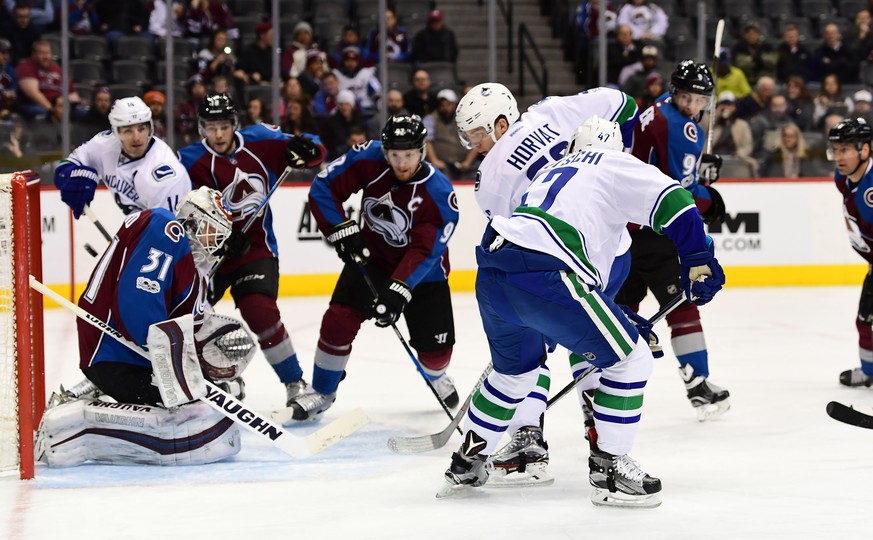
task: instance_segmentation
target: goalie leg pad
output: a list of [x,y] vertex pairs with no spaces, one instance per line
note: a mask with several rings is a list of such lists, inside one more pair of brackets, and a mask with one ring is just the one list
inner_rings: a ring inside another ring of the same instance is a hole
[[193,327],[193,317],[191,314],[150,325],[147,338],[149,356],[152,362],[155,384],[158,388],[164,405],[168,408],[195,401],[206,395],[206,384],[196,351]]
[[53,467],[77,466],[88,460],[116,464],[183,465],[212,463],[234,455],[240,451],[240,432],[233,422],[204,403],[193,403],[170,410],[152,406],[108,402],[97,400],[77,400],[52,408],[46,412],[38,435],[44,442],[43,460]]

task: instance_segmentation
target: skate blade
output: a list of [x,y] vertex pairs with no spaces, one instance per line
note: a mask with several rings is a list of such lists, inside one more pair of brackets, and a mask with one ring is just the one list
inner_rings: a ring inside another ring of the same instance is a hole
[[536,487],[541,487],[550,485],[554,483],[554,477],[549,473],[547,464],[539,463],[535,464],[528,464],[524,472],[516,472],[506,473],[503,469],[495,467],[492,471],[487,482],[483,487],[492,488]]
[[697,408],[698,421],[703,422],[714,419],[720,416],[730,410],[730,403],[728,399],[722,401],[701,406]]
[[443,485],[437,492],[435,496],[436,499],[464,498],[472,495],[476,492],[473,486],[461,484],[455,484],[446,480]]
[[616,507],[634,509],[647,509],[659,507],[661,503],[660,493],[648,495],[632,495],[619,492],[612,493],[608,490],[595,487],[592,487],[592,492],[590,498],[591,502],[596,506],[601,506]]

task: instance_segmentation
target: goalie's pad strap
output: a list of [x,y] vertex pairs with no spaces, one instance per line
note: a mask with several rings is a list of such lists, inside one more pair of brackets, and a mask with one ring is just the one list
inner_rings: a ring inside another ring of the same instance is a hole
[[154,375],[163,403],[167,407],[173,407],[199,399],[206,394],[205,380],[196,353],[193,334],[193,316],[189,314],[182,317],[153,324],[149,327],[147,342]]

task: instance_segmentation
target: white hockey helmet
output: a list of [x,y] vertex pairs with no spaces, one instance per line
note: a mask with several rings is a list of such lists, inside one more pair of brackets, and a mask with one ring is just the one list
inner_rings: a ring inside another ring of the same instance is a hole
[[590,148],[608,149],[612,150],[623,151],[624,145],[620,128],[617,123],[599,117],[595,115],[585,120],[576,130],[566,150],[566,156]]
[[516,99],[505,85],[497,83],[482,83],[472,88],[459,102],[456,108],[456,123],[460,140],[466,148],[471,149],[473,145],[466,132],[482,127],[495,143],[497,141],[493,131],[497,120],[503,116],[510,126],[520,117]]
[[196,263],[204,262],[218,251],[232,232],[231,214],[227,210],[218,191],[203,186],[196,190],[189,192],[182,200],[178,206],[175,213],[177,219],[185,228],[188,234],[189,243]]
[[108,117],[113,133],[118,134],[121,127],[135,125],[145,123],[149,124],[150,133],[153,132],[152,111],[140,97],[128,97],[115,100]]

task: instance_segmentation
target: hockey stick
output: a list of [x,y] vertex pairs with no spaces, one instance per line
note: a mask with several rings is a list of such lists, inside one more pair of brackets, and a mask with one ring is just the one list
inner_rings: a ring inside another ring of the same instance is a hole
[[[256,219],[261,215],[270,199],[275,192],[290,175],[293,170],[290,166],[286,166],[281,175],[267,193],[265,197],[256,210],[243,226],[240,233],[245,234],[250,229]],[[207,279],[211,280],[228,257],[221,257],[211,269]]]
[[873,429],[873,416],[866,414],[855,409],[854,406],[848,406],[832,400],[826,407],[826,411],[829,416],[836,420],[850,425],[867,429]]
[[[401,454],[420,453],[440,448],[448,442],[452,432],[460,423],[468,408],[473,396],[492,369],[490,362],[473,390],[448,426],[440,432],[430,435],[411,437],[395,437],[389,439],[388,445],[391,450]],[[592,366],[581,373],[570,383],[560,390],[554,397],[547,401],[547,409],[563,397],[598,369]],[[683,295],[677,295],[650,318],[649,322],[654,325],[682,304],[685,299]]]
[[[719,19],[716,29],[713,58],[713,92],[717,92],[717,64],[723,36],[725,24],[724,19]],[[706,153],[711,155],[713,141],[712,140],[712,132],[714,128],[715,104],[718,96],[714,96],[711,100],[710,106],[706,147]]]
[[[416,368],[439,403],[450,419],[454,420],[454,415],[436,390],[431,381],[405,339],[393,321],[390,326],[406,351]],[[355,263],[359,270],[363,279],[372,293],[374,300],[378,300],[378,292],[364,265],[364,261],[358,257],[354,256]],[[463,431],[458,427],[459,434]]]
[[84,213],[88,218],[95,226],[101,233],[107,242],[112,242],[112,236],[108,232],[88,205],[84,206]]
[[[316,432],[304,437],[294,436],[272,422],[268,418],[247,407],[240,401],[228,394],[212,383],[206,381],[207,394],[199,399],[227,417],[294,458],[302,458],[309,457],[327,448],[358,429],[367,422],[367,418],[361,409],[357,409]],[[50,289],[30,275],[30,286],[72,312],[77,316],[145,358],[149,359],[148,353],[136,344],[130,341],[121,333],[104,322]]]

